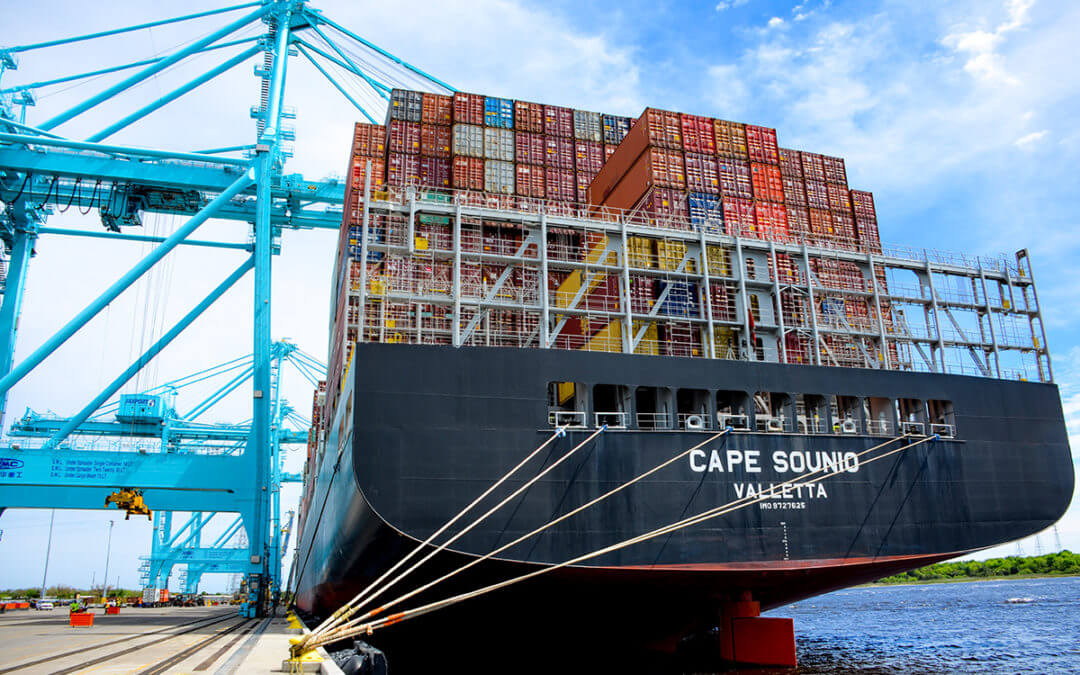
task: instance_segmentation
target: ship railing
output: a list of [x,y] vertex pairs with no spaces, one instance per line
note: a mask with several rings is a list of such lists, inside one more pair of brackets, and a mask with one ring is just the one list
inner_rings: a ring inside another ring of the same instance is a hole
[[717,417],[721,430],[730,427],[735,431],[749,431],[749,417],[743,414],[719,413],[718,411]]
[[892,424],[887,420],[867,420],[866,425],[868,435],[884,436],[888,436],[892,435]]
[[680,413],[678,416],[679,427],[688,430],[702,430],[711,428],[709,424],[709,417],[701,413]]
[[831,432],[825,420],[815,415],[810,417],[800,414],[797,418],[797,424],[798,432],[804,434],[829,434]]
[[549,425],[555,427],[586,428],[586,413],[582,411],[564,411],[554,410],[549,412]]
[[594,415],[594,422],[596,429],[606,425],[609,429],[624,429],[628,428],[629,420],[629,414],[625,412],[596,412]]
[[666,413],[637,413],[636,418],[638,429],[649,430],[671,429],[671,423],[670,416]]
[[951,438],[955,437],[955,430],[954,425],[942,423],[933,423],[929,425],[930,427],[930,433],[945,438]]
[[922,436],[926,435],[926,427],[924,423],[920,422],[904,421],[900,423],[901,434],[906,434]]
[[755,417],[755,424],[758,431],[768,433],[782,433],[786,431],[785,424],[785,417],[781,415],[771,415],[757,414]]

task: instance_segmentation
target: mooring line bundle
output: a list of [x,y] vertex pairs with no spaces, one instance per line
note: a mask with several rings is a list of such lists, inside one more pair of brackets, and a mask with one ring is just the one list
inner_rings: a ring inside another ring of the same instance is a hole
[[[746,496],[640,535],[548,567],[481,588],[390,615],[364,624],[351,623],[346,627],[311,635],[311,639],[307,644],[307,650],[327,643],[369,633],[377,629],[420,616],[569,566],[689,527],[775,497],[777,493],[797,482],[805,485],[817,483],[827,478],[848,472],[847,462],[843,462],[834,470],[809,480],[805,480],[830,468],[826,465],[770,487],[752,496]],[[862,464],[869,464],[940,438],[936,434],[866,459]],[[857,459],[895,442],[910,438],[909,433],[856,453]],[[301,652],[300,645],[296,645],[295,650]]]
[[733,430],[729,427],[723,431],[713,435],[704,441],[674,456],[603,494],[478,558],[474,559],[465,565],[454,570],[366,613],[319,635],[318,639],[332,642],[336,640],[337,636],[362,623],[411,598],[532,537],[583,511],[605,500],[696,451],[709,443],[730,433]]
[[457,514],[444,524],[347,603],[336,611],[313,631],[298,641],[297,646],[306,650],[318,635],[331,631],[354,615],[359,609],[409,574],[483,521],[489,516],[540,479],[607,429],[604,425],[526,483],[413,565],[383,586],[379,587],[387,578],[426,547],[513,475],[526,464],[557,439],[565,436],[567,426],[559,427],[552,436],[530,453]]

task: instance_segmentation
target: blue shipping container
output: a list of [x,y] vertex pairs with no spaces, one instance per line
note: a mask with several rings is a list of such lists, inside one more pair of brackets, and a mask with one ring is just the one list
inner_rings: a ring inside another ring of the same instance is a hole
[[608,145],[619,145],[630,129],[634,120],[631,118],[612,115],[602,115],[603,142]]
[[698,296],[698,289],[696,284],[691,282],[672,282],[660,281],[662,294],[664,285],[670,285],[670,289],[661,306],[660,313],[667,316],[692,317],[699,317]]
[[691,192],[688,196],[688,206],[691,223],[699,227],[708,233],[721,234],[725,232],[724,225],[722,204],[719,195]]
[[485,126],[511,129],[514,127],[513,119],[514,104],[512,99],[508,99],[491,97],[485,97]]

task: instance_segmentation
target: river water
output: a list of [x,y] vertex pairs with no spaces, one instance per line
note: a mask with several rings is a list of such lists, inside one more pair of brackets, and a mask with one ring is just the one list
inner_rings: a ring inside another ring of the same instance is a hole
[[800,673],[958,673],[1080,673],[1080,577],[1066,577],[879,587],[851,588],[776,609],[768,615],[794,617]]

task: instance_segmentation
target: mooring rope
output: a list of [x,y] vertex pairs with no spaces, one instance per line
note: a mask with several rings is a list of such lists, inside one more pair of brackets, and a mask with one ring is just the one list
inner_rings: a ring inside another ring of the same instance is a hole
[[[744,497],[624,541],[597,550],[587,554],[482,588],[407,610],[334,634],[331,640],[336,641],[357,635],[368,634],[379,628],[389,626],[512,585],[609,553],[718,517],[774,497],[777,491],[797,482],[813,484],[848,471],[847,463],[842,461],[839,469],[807,481],[807,477],[825,470],[826,466],[803,474],[759,492],[753,497]],[[868,464],[939,438],[936,434],[865,460],[864,464]],[[909,438],[909,433],[855,454],[859,457],[897,441]],[[309,643],[325,644],[325,635]]]
[[574,447],[550,466],[536,475],[511,494],[396,577],[379,587],[383,581],[458,520],[557,438],[565,436],[565,426],[561,427],[539,447],[530,453],[506,474],[493,484],[481,495],[424,541],[420,543],[408,554],[364,589],[348,603],[340,608],[313,631],[302,638],[298,644],[302,647],[312,642],[317,635],[330,631],[346,621],[358,611],[364,604],[370,602],[476,526],[594,439],[608,428],[604,425]]
[[717,439],[730,433],[733,429],[729,427],[723,431],[713,435],[704,441],[670,458],[628,481],[555,519],[480,557],[474,559],[465,565],[456,569],[377,608],[323,633],[319,637],[334,641],[334,636],[384,612],[389,609],[508,549],[605,500],[657,472]]

